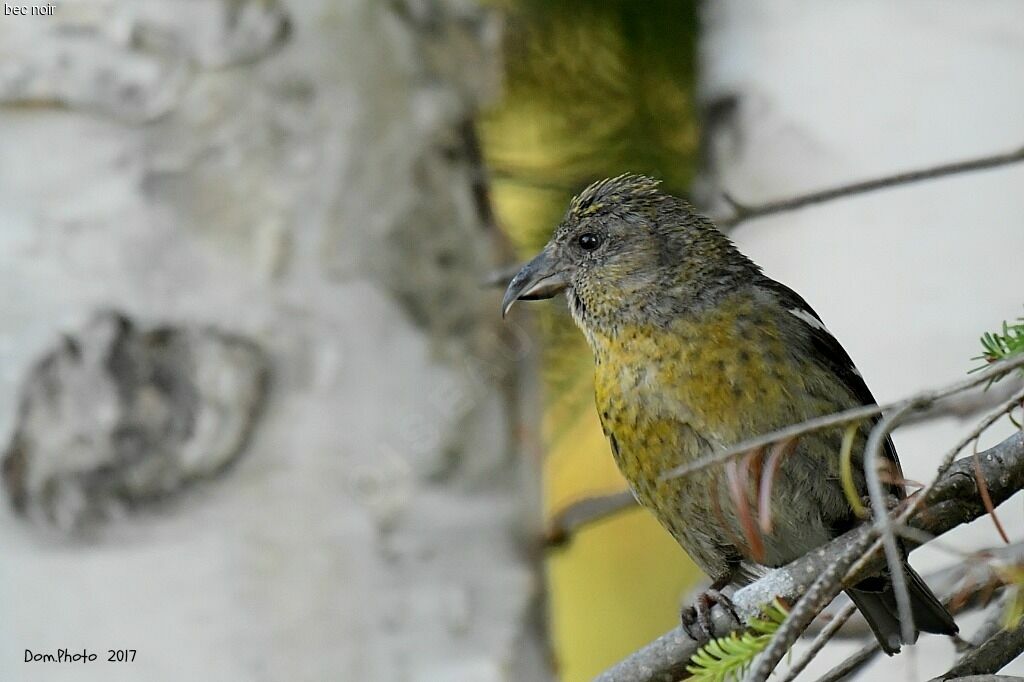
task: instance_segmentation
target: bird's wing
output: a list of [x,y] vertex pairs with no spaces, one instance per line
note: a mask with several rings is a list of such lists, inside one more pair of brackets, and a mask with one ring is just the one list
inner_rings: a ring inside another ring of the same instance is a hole
[[[877,403],[862,376],[845,350],[825,326],[820,317],[801,296],[781,283],[768,279],[767,287],[787,311],[804,322],[812,347],[814,358],[833,374],[848,389],[858,402],[864,405],[873,405]],[[894,465],[894,475],[902,479],[902,470],[891,437],[887,436],[883,448],[882,455]],[[904,485],[897,481],[888,486],[889,493],[896,495],[898,499],[905,499],[906,493]],[[872,426],[876,425],[881,417],[876,417],[867,421]]]
[[[874,397],[846,351],[827,329],[817,314],[800,296],[784,285],[771,281],[769,288],[790,313],[804,321],[816,360],[833,373],[858,401],[865,405],[876,404]],[[878,575],[868,577],[847,591],[887,652],[899,651],[901,627],[890,576],[887,570]],[[948,634],[956,634],[957,624],[924,582],[905,561],[906,554],[900,543],[904,558],[903,569],[907,577],[915,630]],[[902,472],[891,437],[887,436],[882,455],[892,463],[895,475],[902,479]],[[887,486],[889,493],[902,499],[907,495],[902,481],[895,481]],[[848,522],[851,526],[858,521],[851,511]],[[880,417],[870,420],[871,426],[877,425]],[[836,530],[846,530],[840,526]]]

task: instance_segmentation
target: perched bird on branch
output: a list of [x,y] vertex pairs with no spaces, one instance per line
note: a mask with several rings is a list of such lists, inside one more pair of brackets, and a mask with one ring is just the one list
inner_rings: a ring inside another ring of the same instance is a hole
[[[711,637],[710,608],[717,602],[729,609],[723,587],[755,578],[761,567],[783,566],[850,529],[860,521],[841,481],[842,429],[810,433],[793,442],[682,476],[666,476],[667,471],[755,437],[810,418],[876,402],[852,361],[810,306],[794,291],[767,277],[710,222],[684,201],[659,190],[657,181],[640,175],[626,175],[594,183],[574,199],[548,245],[511,280],[501,307],[504,315],[517,300],[544,299],[565,291],[571,313],[594,353],[597,409],[615,460],[636,495],[714,582],[683,615],[684,626],[697,637]],[[889,574],[881,574],[847,589],[887,653],[896,653],[904,642]],[[916,631],[956,634],[956,623],[918,575],[904,562]],[[864,422],[856,434],[852,451],[852,481],[858,496],[867,496],[862,453],[873,422]],[[888,493],[896,501],[907,495],[891,439],[885,445]]]

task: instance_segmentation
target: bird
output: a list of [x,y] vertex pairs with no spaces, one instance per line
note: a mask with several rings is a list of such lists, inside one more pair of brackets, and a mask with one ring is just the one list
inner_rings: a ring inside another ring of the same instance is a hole
[[[593,353],[595,398],[600,422],[614,458],[638,502],[649,510],[713,582],[682,615],[683,624],[694,639],[714,636],[709,613],[714,604],[732,608],[723,588],[749,583],[769,568],[787,564],[855,527],[861,520],[842,486],[840,456],[843,428],[808,433],[793,442],[777,464],[768,501],[769,524],[749,522],[757,503],[759,477],[722,464],[675,477],[666,472],[787,426],[876,401],[854,363],[817,314],[798,293],[769,277],[708,219],[683,199],[662,190],[657,179],[629,173],[593,183],[573,198],[549,242],[511,279],[502,301],[503,318],[517,301],[547,299],[564,292],[571,315]],[[905,641],[890,577],[885,571],[845,590],[889,656],[917,640],[920,631],[954,635],[958,625],[910,564],[902,553],[914,624],[912,641]],[[882,455],[887,465],[886,492],[892,505],[907,496],[892,438],[886,438]],[[859,496],[867,498],[862,452],[876,419],[864,421],[855,434],[851,452],[854,485]]]

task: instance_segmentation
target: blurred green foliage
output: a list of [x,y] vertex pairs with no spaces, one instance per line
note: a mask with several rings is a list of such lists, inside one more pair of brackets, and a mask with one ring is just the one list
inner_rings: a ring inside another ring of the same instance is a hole
[[[482,133],[501,223],[524,258],[545,244],[572,196],[593,181],[629,171],[661,178],[667,190],[684,195],[698,168],[699,127],[695,94],[697,73],[698,3],[663,0],[596,0],[585,2],[565,0],[507,0],[495,3],[508,12],[504,49],[506,83],[501,101],[482,118]],[[547,386],[553,396],[573,397],[566,406],[570,412],[590,403],[590,358],[562,306],[545,306],[542,325],[551,362],[545,362]],[[550,419],[555,426],[568,420]]]

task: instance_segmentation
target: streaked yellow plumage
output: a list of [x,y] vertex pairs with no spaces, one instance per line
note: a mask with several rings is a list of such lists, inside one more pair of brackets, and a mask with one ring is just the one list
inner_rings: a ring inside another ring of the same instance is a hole
[[[743,439],[834,410],[835,403],[855,404],[852,394],[819,366],[795,358],[783,341],[786,333],[768,307],[758,306],[750,295],[736,294],[714,308],[693,316],[682,317],[663,327],[656,325],[624,325],[612,335],[596,333],[591,336],[595,357],[595,396],[599,415],[619,466],[642,504],[648,507],[706,571],[717,577],[726,571],[719,551],[709,548],[703,538],[711,529],[735,539],[743,535],[727,504],[720,517],[708,513],[709,486],[724,487],[720,471],[662,480],[664,472]],[[776,564],[791,559],[789,549],[779,548],[769,560]],[[839,476],[834,460],[822,458],[827,477]],[[807,518],[808,532],[826,533],[823,525]],[[702,519],[700,534],[691,529],[696,518]],[[791,391],[799,391],[805,399],[794,401]]]

